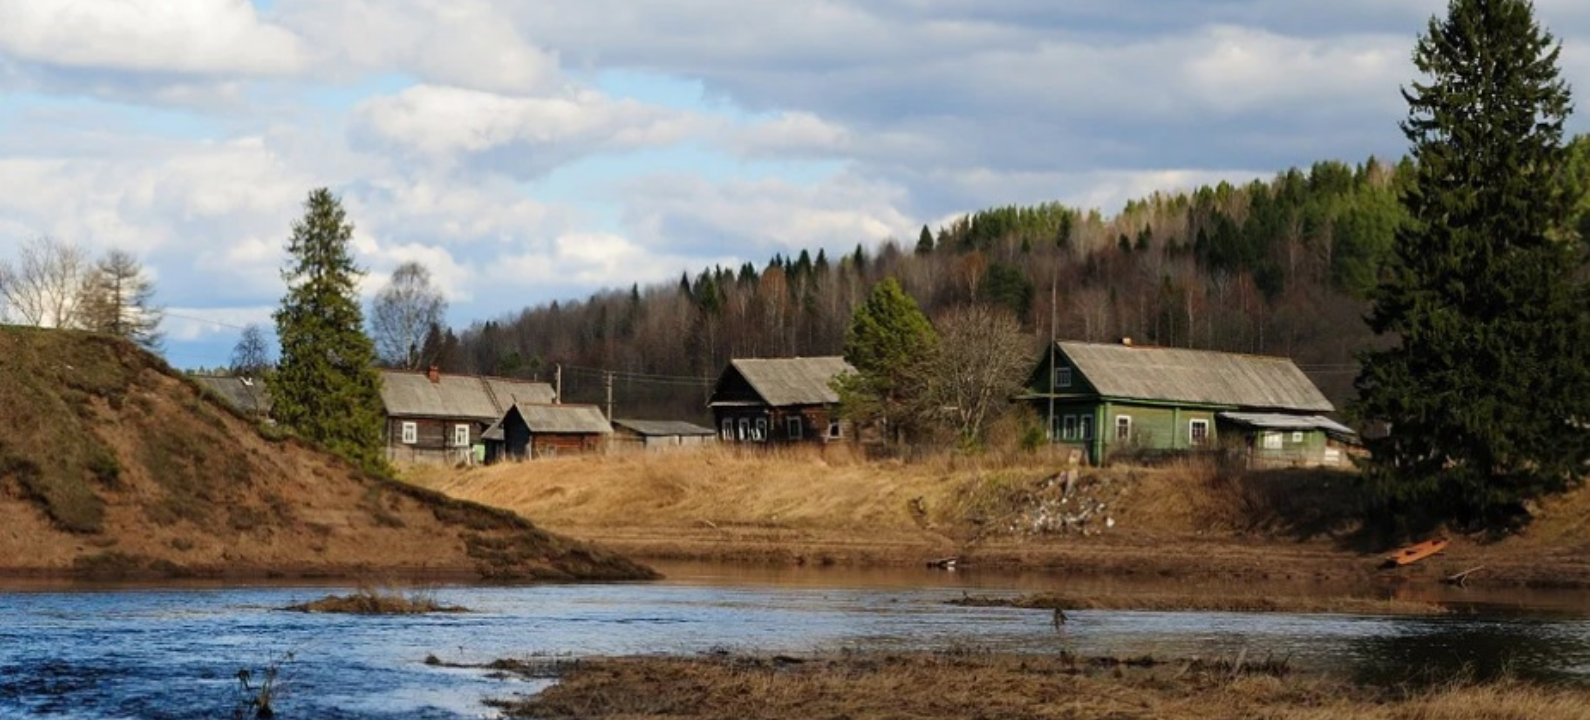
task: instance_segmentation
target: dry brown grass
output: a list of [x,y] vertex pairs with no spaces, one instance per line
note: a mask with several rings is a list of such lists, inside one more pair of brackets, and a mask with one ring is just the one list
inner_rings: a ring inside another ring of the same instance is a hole
[[470,611],[462,606],[446,605],[437,601],[433,590],[426,588],[400,588],[389,585],[361,585],[353,593],[346,595],[332,595],[313,601],[289,606],[283,609],[296,612],[368,615],[411,615],[441,613],[465,613]]
[[1066,610],[1091,609],[1151,611],[1225,612],[1276,612],[1310,614],[1400,615],[1436,615],[1449,613],[1448,608],[1437,603],[1393,598],[1278,596],[1260,595],[1124,594],[1062,595],[1045,593],[1010,597],[971,595],[947,601],[951,604],[972,607],[1005,607]]
[[804,658],[781,657],[629,658],[582,661],[560,682],[534,698],[502,704],[510,716],[545,718],[691,718],[710,720],[812,717],[927,720],[939,718],[1089,718],[1178,720],[1196,718],[1270,718],[1276,720],[1337,720],[1344,718],[1399,720],[1493,720],[1535,718],[1590,718],[1590,692],[1582,688],[1543,688],[1512,682],[1412,690],[1355,685],[1324,677],[1291,675],[1284,664],[1240,665],[1233,663],[1157,662],[1147,657],[1124,662],[1068,656],[1022,656],[974,652],[939,653],[857,653]]

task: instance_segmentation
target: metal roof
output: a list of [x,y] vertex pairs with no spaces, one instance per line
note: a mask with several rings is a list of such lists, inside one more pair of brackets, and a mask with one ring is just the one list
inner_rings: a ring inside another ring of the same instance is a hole
[[1170,348],[1074,342],[1058,342],[1059,349],[1103,397],[1232,406],[1249,409],[1331,412],[1335,408],[1289,358]]
[[667,420],[648,420],[614,419],[612,425],[625,428],[643,436],[709,436],[717,434],[713,429],[683,421]]
[[842,373],[855,372],[854,368],[841,357],[813,357],[809,358],[736,359],[731,362],[731,367],[742,375],[767,405],[775,407],[801,405],[819,405],[837,403],[840,398],[828,383]]
[[1219,418],[1255,428],[1279,430],[1305,430],[1320,429],[1328,433],[1351,436],[1356,434],[1352,429],[1326,417],[1315,415],[1305,416],[1271,413],[1222,412],[1218,414]]
[[612,432],[611,426],[602,413],[597,407],[588,405],[561,405],[516,403],[513,407],[517,410],[532,434],[544,433],[563,434],[608,434]]
[[192,378],[237,409],[247,413],[265,415],[269,413],[271,406],[271,398],[263,380],[256,378],[246,378],[234,376],[196,375]]
[[515,402],[548,403],[554,401],[554,392],[549,384],[536,382],[465,375],[442,374],[434,383],[425,372],[382,370],[381,399],[389,416],[404,417],[465,418],[488,422],[497,421]]

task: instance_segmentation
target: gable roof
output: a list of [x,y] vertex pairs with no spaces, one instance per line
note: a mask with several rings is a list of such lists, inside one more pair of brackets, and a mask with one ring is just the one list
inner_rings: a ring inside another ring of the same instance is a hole
[[236,409],[246,413],[261,415],[268,415],[273,403],[263,379],[220,375],[194,375],[193,379]]
[[400,417],[466,418],[489,423],[498,419],[516,402],[551,403],[556,397],[550,384],[502,378],[444,374],[434,382],[423,372],[382,370],[381,397],[388,416]]
[[[854,368],[841,357],[814,357],[810,358],[734,359],[719,381],[720,388],[729,372],[739,373],[768,406],[820,405],[838,403],[838,394],[829,385],[831,380],[842,373],[855,372]],[[735,404],[715,400],[708,405]]]
[[1290,358],[1195,350],[1061,341],[1057,348],[1103,397],[1161,401],[1255,409],[1315,412],[1333,412],[1334,407]]
[[613,430],[600,409],[590,405],[578,405],[515,403],[508,412],[517,412],[532,433],[575,434],[610,434]]
[[627,429],[639,435],[651,437],[660,436],[711,436],[717,433],[712,429],[684,421],[670,420],[650,420],[614,419],[612,425]]

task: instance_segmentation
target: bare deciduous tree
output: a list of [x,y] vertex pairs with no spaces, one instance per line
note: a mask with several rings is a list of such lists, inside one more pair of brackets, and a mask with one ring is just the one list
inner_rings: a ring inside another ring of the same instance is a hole
[[249,378],[261,377],[271,366],[268,345],[261,327],[257,324],[251,323],[245,327],[238,342],[234,347],[231,361],[230,370],[235,376]]
[[421,352],[426,335],[430,328],[443,322],[447,304],[440,290],[432,285],[429,271],[417,262],[409,261],[395,268],[388,286],[378,292],[372,304],[370,324],[378,356],[387,366],[417,370],[432,359],[423,358]]
[[162,336],[158,328],[164,317],[164,310],[153,304],[154,283],[134,256],[122,250],[111,250],[86,273],[82,286],[82,295],[78,302],[78,325],[85,329],[124,337],[149,350],[158,350]]
[[22,323],[42,327],[76,327],[90,264],[86,254],[74,245],[48,236],[41,236],[22,245],[16,264],[0,262],[0,292],[4,297],[8,317]]
[[1010,407],[1010,398],[1016,394],[1032,368],[1035,355],[1034,338],[1023,330],[1014,315],[1006,309],[984,304],[955,308],[942,316],[936,324],[940,340],[938,347],[925,362],[926,402],[940,419],[951,424],[964,443],[980,443],[992,419]]

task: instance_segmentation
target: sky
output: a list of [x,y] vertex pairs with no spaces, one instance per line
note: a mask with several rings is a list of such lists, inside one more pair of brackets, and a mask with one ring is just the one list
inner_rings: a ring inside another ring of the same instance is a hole
[[[134,253],[148,267],[167,312],[165,354],[176,367],[224,366],[243,325],[265,326],[283,294],[284,245],[311,189],[330,187],[350,214],[366,303],[403,261],[422,262],[450,301],[449,322],[457,328],[602,289],[667,282],[713,264],[763,263],[776,253],[872,247],[891,238],[912,244],[919,229],[983,207],[1056,201],[1113,214],[1130,198],[1225,180],[1240,182],[1326,159],[1350,161],[1403,155],[1401,88],[1417,78],[1410,52],[1440,0],[450,0],[0,0],[0,259],[11,259],[26,240],[46,235],[98,254],[113,247]],[[1537,18],[1563,42],[1562,74],[1576,88],[1590,83],[1590,2],[1536,0]]]

